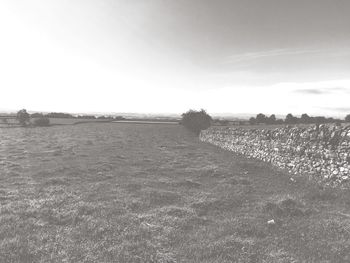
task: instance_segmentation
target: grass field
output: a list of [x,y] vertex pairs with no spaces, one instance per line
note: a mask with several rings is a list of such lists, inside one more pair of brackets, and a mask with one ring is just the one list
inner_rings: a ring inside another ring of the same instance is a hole
[[[100,119],[91,119],[71,118],[49,118],[50,122],[50,125],[54,126],[59,125],[71,125],[85,123],[95,123],[99,122],[101,123],[105,122],[109,122],[112,120]],[[16,119],[12,118],[13,119],[10,119],[6,122],[0,120],[0,128],[12,128],[18,126],[20,126],[18,121]],[[34,117],[31,121],[33,122],[33,119],[35,119]]]
[[53,125],[69,125],[83,123],[88,123],[105,122],[109,122],[112,120],[100,119],[88,119],[70,118],[50,118],[50,124]]
[[110,123],[102,124],[91,123],[79,125],[29,129],[20,128],[0,129],[0,262],[161,262],[165,263],[178,262],[215,263],[237,262],[350,262],[350,195],[348,190],[332,190],[319,187],[302,178],[291,179],[289,175],[259,161],[248,159],[200,142],[196,137],[177,125],[143,125]]

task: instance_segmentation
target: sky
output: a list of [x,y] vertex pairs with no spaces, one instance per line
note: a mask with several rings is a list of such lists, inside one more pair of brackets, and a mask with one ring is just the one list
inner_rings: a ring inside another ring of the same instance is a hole
[[350,113],[350,1],[344,0],[135,0],[0,0],[0,91],[1,97],[0,110],[14,110],[25,108],[30,111],[99,112],[181,113],[191,109],[205,108],[209,113],[255,114],[259,113],[283,115],[289,113],[342,117]]

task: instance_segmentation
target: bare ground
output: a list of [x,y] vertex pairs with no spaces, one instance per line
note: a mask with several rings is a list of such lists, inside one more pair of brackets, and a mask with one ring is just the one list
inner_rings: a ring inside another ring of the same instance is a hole
[[0,166],[0,262],[199,262],[350,262],[350,195],[348,190],[325,189],[303,178],[291,178],[288,174],[259,161],[245,158],[203,143],[180,126],[123,124],[84,124],[76,126],[63,126],[35,129],[10,129],[0,130]]

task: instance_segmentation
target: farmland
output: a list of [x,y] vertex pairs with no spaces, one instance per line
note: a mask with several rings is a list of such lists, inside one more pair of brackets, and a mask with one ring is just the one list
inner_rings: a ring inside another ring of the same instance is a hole
[[[50,125],[54,126],[55,125],[71,125],[85,123],[95,123],[99,122],[101,123],[105,122],[109,122],[112,120],[100,119],[93,119],[73,118],[49,118],[50,122]],[[1,121],[0,124],[0,128],[12,128],[18,126],[20,126],[18,120],[16,120],[14,116],[6,121]]]
[[256,160],[248,159],[199,141],[197,137],[178,125],[139,125],[124,123],[87,123],[79,125],[66,125],[43,128],[22,128],[0,129],[0,262],[200,262],[349,262],[350,236],[350,194],[348,190],[323,188],[301,177],[291,178],[289,174]]

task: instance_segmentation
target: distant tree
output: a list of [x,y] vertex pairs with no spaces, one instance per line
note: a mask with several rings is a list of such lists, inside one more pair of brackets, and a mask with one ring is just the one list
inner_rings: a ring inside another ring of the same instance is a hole
[[86,119],[96,119],[96,116],[92,115],[82,115],[81,118]]
[[212,122],[213,125],[224,126],[226,126],[230,123],[229,122],[228,120],[220,119],[216,118],[218,119],[213,119]]
[[28,123],[30,119],[30,117],[29,113],[27,113],[26,109],[21,109],[23,110],[18,111],[16,117],[19,122],[22,126],[26,126]]
[[29,116],[32,118],[40,118],[45,116],[41,113],[34,113]]
[[74,118],[74,116],[70,114],[66,113],[54,112],[50,112],[52,113],[48,113],[46,116],[46,117],[53,118]]
[[336,123],[336,120],[332,117],[330,117],[326,119],[326,122],[329,123]]
[[345,118],[345,122],[350,122],[350,114],[348,114]]
[[264,114],[260,113],[258,114],[257,114],[256,118],[256,122],[259,123],[265,123],[267,122],[267,118]]
[[256,118],[252,117],[249,119],[250,126],[251,125],[257,124],[256,123]]
[[199,134],[201,130],[207,129],[211,126],[212,120],[211,116],[207,114],[205,110],[201,109],[200,111],[190,110],[185,113],[182,114],[182,117],[181,124],[188,129],[197,134]]
[[268,116],[267,123],[270,124],[275,124],[276,122],[276,117],[273,113],[269,118]]
[[305,124],[310,123],[312,122],[312,118],[307,114],[305,113],[301,115],[300,122]]
[[327,118],[323,116],[315,116],[317,117],[313,117],[314,123],[319,124],[327,123]]
[[82,119],[97,119],[96,116],[92,115],[78,115],[77,118]]
[[298,120],[298,118],[293,116],[290,112],[286,117],[285,119],[285,123],[290,124],[296,124]]
[[221,125],[226,126],[228,126],[229,125],[229,121],[227,120],[220,120]]

